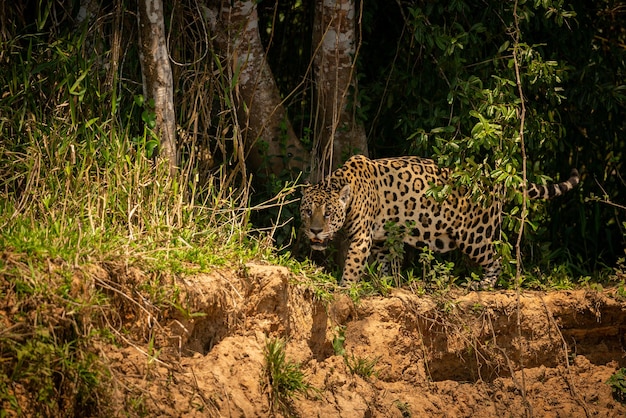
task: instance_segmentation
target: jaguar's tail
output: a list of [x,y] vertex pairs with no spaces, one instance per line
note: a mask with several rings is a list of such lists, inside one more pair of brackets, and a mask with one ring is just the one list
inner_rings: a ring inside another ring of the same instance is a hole
[[577,169],[572,169],[569,179],[563,182],[547,185],[546,186],[529,183],[528,190],[528,197],[532,199],[550,199],[554,197],[559,196],[575,188],[580,183],[580,177]]

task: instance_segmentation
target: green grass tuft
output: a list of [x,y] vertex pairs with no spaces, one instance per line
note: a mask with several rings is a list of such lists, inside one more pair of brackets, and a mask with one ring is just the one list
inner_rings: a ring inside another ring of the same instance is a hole
[[270,397],[270,405],[273,411],[279,410],[284,414],[290,416],[291,401],[301,395],[305,395],[314,388],[306,381],[305,376],[298,363],[287,361],[285,352],[286,346],[285,340],[277,338],[267,340],[264,350],[265,362],[265,377],[266,385],[269,389]]

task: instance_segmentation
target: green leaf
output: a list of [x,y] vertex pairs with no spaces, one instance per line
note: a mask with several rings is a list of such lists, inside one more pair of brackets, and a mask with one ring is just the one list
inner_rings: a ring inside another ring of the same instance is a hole
[[507,39],[500,47],[498,50],[498,53],[501,53],[507,50],[509,49],[510,43]]
[[140,94],[134,96],[134,101],[137,106],[142,107],[143,107],[144,103],[144,96]]

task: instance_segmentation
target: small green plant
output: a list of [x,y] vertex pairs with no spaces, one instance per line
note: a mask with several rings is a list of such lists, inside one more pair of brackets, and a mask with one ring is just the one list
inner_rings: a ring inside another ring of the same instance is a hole
[[365,379],[367,379],[373,376],[377,376],[378,372],[375,368],[380,358],[381,357],[377,357],[372,359],[365,357],[358,357],[351,353],[349,356],[344,354],[344,358],[349,371],[354,375],[357,375]]
[[614,267],[613,272],[609,277],[609,279],[618,283],[615,296],[619,300],[626,300],[626,258],[622,257],[617,260],[616,266]]
[[603,287],[601,283],[590,283],[588,286],[590,290],[598,292],[602,292],[603,291]]
[[376,284],[368,281],[361,280],[355,283],[351,283],[347,289],[347,293],[351,299],[354,304],[357,305],[360,303],[361,297],[371,295],[380,294],[381,290],[377,288]]
[[396,287],[400,287],[401,283],[401,268],[405,253],[404,243],[403,238],[407,230],[412,230],[415,226],[415,221],[406,221],[405,225],[398,224],[394,222],[386,222],[383,228],[386,232],[385,248],[387,249],[388,253],[386,257],[391,269],[390,274],[394,279]]
[[290,406],[293,399],[312,390],[312,386],[306,382],[304,373],[301,369],[299,364],[293,362],[287,361],[285,352],[286,346],[285,340],[280,338],[267,339],[264,350],[265,364],[265,386],[269,388],[270,400],[270,408],[275,411],[278,410],[286,415],[290,415]]
[[[371,264],[367,264],[365,268],[366,268],[366,276],[371,279],[367,286],[371,288],[372,293],[377,293],[383,296],[388,295],[393,287],[391,281],[396,279],[389,276],[385,275],[382,268],[376,263]],[[396,280],[396,284],[398,283]]]
[[570,290],[574,287],[574,283],[572,281],[572,274],[565,265],[559,265],[554,267],[548,276],[544,279],[550,289],[551,288],[557,290]]
[[625,300],[626,298],[626,285],[624,281],[622,281],[618,286],[616,290],[616,298],[620,300]]
[[437,305],[440,310],[447,314],[451,314],[457,310],[458,302],[454,300],[447,298],[444,297],[437,301]]
[[367,379],[373,375],[377,375],[375,367],[379,359],[379,356],[373,359],[358,357],[352,353],[348,355],[345,349],[345,326],[337,326],[334,330],[335,334],[333,338],[332,344],[335,354],[343,356],[347,367],[351,374],[355,374]]
[[420,279],[416,277],[413,270],[408,270],[406,273],[406,282],[410,290],[415,294],[419,296],[422,296],[426,294],[426,289],[424,283]]
[[403,402],[399,400],[395,400],[393,403],[396,408],[400,411],[402,417],[405,418],[411,418],[412,414],[409,403],[407,402]]
[[325,273],[318,270],[316,272],[311,266],[311,272],[305,275],[306,280],[299,280],[297,285],[305,286],[311,290],[315,299],[327,303],[332,301],[334,297],[334,292],[336,291],[337,285],[334,278],[328,274]]
[[607,380],[606,384],[608,384],[611,388],[614,398],[618,401],[622,403],[626,403],[626,368],[621,368]]
[[143,95],[136,95],[134,98],[135,105],[142,109],[141,118],[144,123],[144,129],[143,134],[132,138],[132,142],[136,145],[138,149],[143,151],[146,158],[152,158],[159,145],[159,139],[154,130],[157,126],[154,99],[146,101]]
[[419,262],[422,267],[422,280],[426,283],[433,283],[438,290],[443,290],[449,288],[452,283],[457,279],[453,274],[454,266],[454,262],[441,262],[436,259],[432,251],[428,247],[424,247],[419,257]]
[[344,346],[345,342],[345,326],[336,326],[334,329],[335,334],[333,338],[332,344],[335,354],[343,356],[345,355],[345,350]]
[[480,314],[485,311],[485,307],[483,304],[476,302],[471,307],[472,312],[477,313],[475,314]]

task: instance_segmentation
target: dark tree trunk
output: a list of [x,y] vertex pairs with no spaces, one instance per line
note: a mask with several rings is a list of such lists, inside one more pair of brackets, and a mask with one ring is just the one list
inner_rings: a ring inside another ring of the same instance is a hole
[[237,102],[237,115],[246,150],[246,163],[253,172],[267,174],[272,173],[277,175],[286,170],[302,170],[309,161],[309,154],[293,131],[272,73],[266,58],[266,54],[259,35],[259,23],[256,0],[234,1],[209,1],[211,16],[209,21],[217,34],[217,44],[223,55],[227,57],[236,81],[234,95]]

